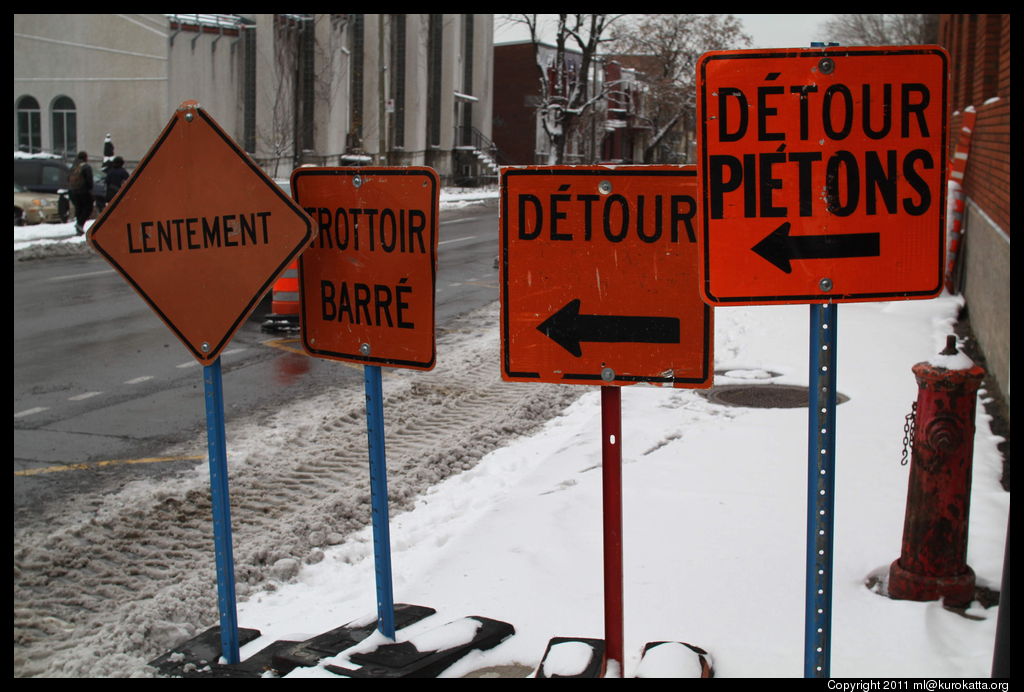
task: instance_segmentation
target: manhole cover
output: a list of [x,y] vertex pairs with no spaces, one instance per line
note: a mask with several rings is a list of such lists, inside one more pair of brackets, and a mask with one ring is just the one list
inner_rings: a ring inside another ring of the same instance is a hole
[[[807,387],[792,385],[768,384],[739,384],[715,386],[708,390],[697,390],[710,401],[721,405],[756,408],[807,408],[809,399]],[[840,393],[837,396],[837,404],[847,401],[848,397]]]

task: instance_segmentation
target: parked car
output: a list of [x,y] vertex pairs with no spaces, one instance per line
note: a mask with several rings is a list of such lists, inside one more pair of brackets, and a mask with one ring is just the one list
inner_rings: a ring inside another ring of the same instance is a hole
[[15,182],[14,187],[14,226],[44,223],[63,223],[59,209],[60,196],[52,193],[34,192],[29,190]]
[[93,196],[96,214],[101,213],[106,205],[106,178],[104,169],[94,170],[94,175]]
[[14,162],[14,182],[20,185],[29,191],[54,194],[58,196],[58,211],[61,222],[66,222],[70,216],[71,205],[68,193],[68,175],[70,167],[59,158],[30,157],[24,158],[15,157]]

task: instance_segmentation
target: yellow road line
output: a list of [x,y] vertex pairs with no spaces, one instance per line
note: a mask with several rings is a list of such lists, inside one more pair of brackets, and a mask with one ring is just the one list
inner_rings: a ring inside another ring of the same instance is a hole
[[309,355],[300,347],[293,346],[293,344],[300,344],[300,338],[279,338],[277,339],[273,339],[262,342],[263,345],[302,355]]
[[[119,460],[107,460],[96,462],[61,465],[32,469],[27,469],[13,472],[15,476],[30,476],[60,472],[84,470],[93,470],[107,466],[178,461],[192,461],[205,459],[207,456],[181,456],[179,457],[155,457]],[[265,341],[262,344],[278,349],[303,355],[308,355],[299,347],[295,347],[301,340],[297,338],[282,338]],[[362,367],[356,364],[341,363],[353,367]]]
[[119,460],[107,460],[96,462],[61,465],[32,469],[27,469],[13,472],[15,476],[30,476],[49,473],[82,470],[94,470],[102,467],[126,464],[132,464],[155,463],[175,461],[192,461],[205,459],[207,456],[180,456],[176,457],[155,457]]
[[[302,347],[293,346],[293,344],[300,344],[300,338],[287,338],[273,339],[261,342],[262,345],[309,357],[309,355]],[[364,365],[357,363],[337,360],[336,362],[340,365],[351,368],[362,369]],[[383,374],[388,375],[391,374],[386,370]]]

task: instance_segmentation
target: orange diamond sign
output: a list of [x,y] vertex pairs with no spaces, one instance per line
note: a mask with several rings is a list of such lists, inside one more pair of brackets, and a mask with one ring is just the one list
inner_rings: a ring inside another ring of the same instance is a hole
[[116,197],[89,231],[88,242],[123,276],[204,366],[213,363],[283,270],[312,241],[312,220],[259,168],[194,100],[183,103]]

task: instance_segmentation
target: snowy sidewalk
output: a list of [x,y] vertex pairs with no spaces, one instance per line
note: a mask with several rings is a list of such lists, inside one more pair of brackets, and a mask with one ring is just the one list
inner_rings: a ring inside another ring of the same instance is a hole
[[[802,676],[807,431],[807,410],[722,407],[693,391],[634,386],[622,390],[626,675],[633,675],[644,643],[658,640],[685,641],[710,651],[717,677],[798,677]],[[517,633],[495,649],[469,656],[444,673],[451,678],[496,665],[535,669],[551,636],[603,637],[599,391],[595,387],[533,437],[520,439],[484,457],[477,466],[432,488],[411,511],[391,518],[395,600],[434,607],[438,614],[399,633],[399,640],[463,616],[479,615],[511,622]],[[964,617],[938,604],[894,601],[870,591],[864,582],[899,557],[909,468],[900,464],[904,419],[918,393],[911,366],[937,354],[953,327],[961,299],[947,296],[932,300],[841,305],[839,310],[838,389],[848,400],[837,409],[836,508],[831,673],[837,677],[985,677],[990,674],[997,609],[973,604]],[[243,658],[277,639],[301,639],[375,611],[372,542],[368,528],[355,539],[325,550],[325,558],[273,593],[257,594],[239,606],[239,625],[259,629],[265,635],[242,650]],[[807,386],[807,306],[716,309],[716,384],[749,381]],[[968,561],[982,586],[999,589],[1009,498],[999,485],[1001,458],[982,406],[978,410]],[[295,669],[289,677],[330,676],[322,667]]]

